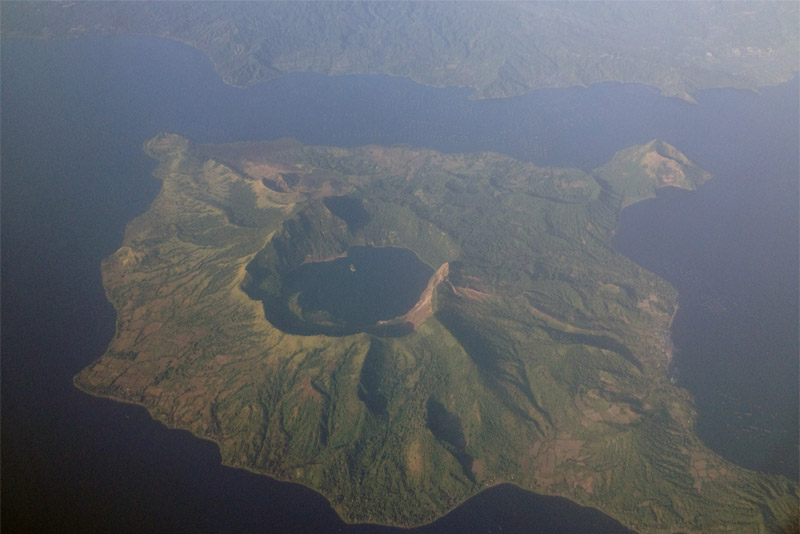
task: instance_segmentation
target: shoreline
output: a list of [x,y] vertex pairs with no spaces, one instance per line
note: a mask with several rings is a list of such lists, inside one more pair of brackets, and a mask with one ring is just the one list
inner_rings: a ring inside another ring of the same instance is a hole
[[127,399],[90,391],[84,388],[78,383],[76,373],[72,380],[73,386],[84,394],[94,398],[107,400],[144,409],[150,419],[170,431],[186,432],[193,437],[213,444],[218,452],[220,457],[219,465],[223,467],[247,472],[259,476],[268,478],[280,483],[292,484],[309,490],[322,497],[341,521],[347,525],[356,525],[410,529],[429,526],[450,514],[470,500],[487,490],[503,485],[509,485],[538,497],[563,499],[574,505],[595,510],[615,521],[625,528],[632,530],[616,517],[596,507],[579,502],[564,495],[556,493],[552,494],[540,493],[524,487],[515,482],[503,479],[498,479],[486,484],[473,493],[461,500],[457,500],[453,506],[441,514],[437,514],[429,521],[409,524],[388,522],[352,522],[345,519],[340,509],[333,504],[328,496],[314,487],[293,479],[280,477],[269,473],[225,462],[218,442],[212,438],[178,426],[173,426],[153,416],[152,412],[142,403]]

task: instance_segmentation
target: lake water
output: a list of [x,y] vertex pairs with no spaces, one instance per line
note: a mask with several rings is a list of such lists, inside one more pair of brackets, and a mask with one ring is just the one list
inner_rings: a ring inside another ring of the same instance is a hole
[[[186,46],[157,39],[130,37],[59,42],[4,40],[2,44],[2,414],[2,526],[9,531],[186,531],[387,532],[395,529],[343,525],[322,497],[307,489],[220,466],[216,446],[153,422],[143,409],[89,397],[72,387],[71,376],[101,354],[114,332],[115,314],[103,294],[98,263],[119,246],[126,222],[146,209],[158,191],[151,161],[140,151],[143,142],[160,131],[174,131],[203,143],[294,137],[305,143],[346,146],[403,143],[446,151],[496,150],[543,165],[596,167],[625,147],[661,137],[715,175],[697,193],[668,193],[624,210],[616,237],[619,250],[671,281],[680,290],[681,307],[674,324],[675,376],[697,399],[699,435],[716,450],[743,465],[797,478],[798,394],[798,80],[754,94],[735,90],[701,92],[696,105],[662,97],[643,86],[603,84],[587,88],[537,91],[522,97],[491,101],[469,100],[470,90],[425,88],[406,80],[386,77],[293,75],[243,90],[224,86],[203,54]],[[624,532],[618,523],[592,509],[503,486],[484,492],[420,532]]]
[[347,327],[362,328],[403,315],[413,307],[433,274],[433,269],[421,262],[414,253],[406,249],[393,247],[352,247],[347,250],[347,256],[331,261],[306,263],[287,275],[288,293],[299,295],[298,303],[305,317],[315,313],[330,316],[330,321]]
[[[347,335],[359,332],[378,332],[382,335],[399,335],[408,333],[408,328],[400,325],[393,329],[378,325],[379,321],[388,321],[404,314],[412,309],[426,287],[435,270],[422,262],[411,250],[395,247],[375,247],[355,246],[347,249],[345,257],[324,261],[305,263],[283,276],[281,294],[278,299],[265,301],[266,318],[277,328],[290,333],[302,335]],[[250,271],[255,277],[254,286],[259,285],[258,273]]]

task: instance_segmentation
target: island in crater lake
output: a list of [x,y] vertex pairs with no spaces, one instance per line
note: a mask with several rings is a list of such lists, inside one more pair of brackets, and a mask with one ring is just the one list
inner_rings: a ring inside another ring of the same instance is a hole
[[611,238],[621,209],[665,186],[693,189],[711,176],[661,140],[618,152],[612,161],[591,172],[537,166],[495,153],[449,154],[406,147],[308,147],[292,140],[197,146],[181,136],[162,133],[146,143],[145,151],[157,160],[161,191],[147,211],[129,223],[120,249],[101,264],[106,295],[117,310],[117,331],[105,354],[75,377],[76,386],[92,394],[143,405],[157,420],[218,443],[224,463],[306,485],[324,494],[345,521],[411,526],[430,522],[484,488],[506,481],[538,493],[562,496],[598,509],[641,532],[758,532],[778,529],[796,513],[798,485],[782,477],[744,470],[708,450],[693,433],[694,412],[688,392],[671,384],[666,373],[671,354],[669,331],[678,296],[671,285],[614,251]]

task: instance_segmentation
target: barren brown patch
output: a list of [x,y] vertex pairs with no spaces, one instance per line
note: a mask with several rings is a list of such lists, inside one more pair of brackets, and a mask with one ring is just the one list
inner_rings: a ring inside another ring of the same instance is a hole
[[702,487],[705,482],[711,482],[719,480],[732,480],[735,476],[723,464],[706,452],[699,449],[694,449],[689,455],[689,473],[695,478],[693,486],[698,492],[702,492]]
[[672,159],[663,156],[654,150],[645,154],[641,161],[646,170],[647,174],[651,177],[666,185],[673,185],[686,178],[685,177],[678,162]]
[[460,297],[478,301],[485,301],[493,297],[490,294],[470,288],[466,287],[458,286],[451,285],[454,293]]
[[568,459],[573,459],[578,457],[580,448],[584,442],[581,440],[563,438],[556,438],[555,447],[558,454],[559,462]]
[[449,263],[446,262],[440,266],[430,279],[426,288],[413,308],[405,314],[388,321],[379,321],[378,324],[410,323],[415,329],[425,322],[433,313],[432,299],[434,290],[449,274]]
[[229,354],[218,354],[214,359],[214,363],[219,366],[225,365],[229,363],[232,359],[232,356]]
[[306,376],[301,382],[299,387],[301,393],[304,398],[308,398],[317,401],[321,400],[322,396],[319,391],[315,388],[311,382],[311,376]]
[[145,395],[157,398],[162,394],[163,390],[163,388],[154,386],[151,386],[145,389]]
[[647,312],[647,313],[653,314],[653,307],[654,303],[660,302],[657,296],[651,293],[647,298],[639,301],[636,303],[637,308]]
[[583,465],[582,461],[589,457],[587,456],[580,457],[580,450],[584,443],[584,440],[573,439],[569,434],[561,433],[556,438],[543,442],[537,442],[530,450],[531,454],[537,456],[537,468],[534,474],[534,478],[538,484],[546,488],[559,480],[565,481],[572,486],[580,485],[581,487],[587,486],[583,489],[589,493],[592,488],[592,482],[587,483],[586,477],[573,475],[566,476],[564,470],[558,467],[568,460],[577,460],[579,465]]
[[284,166],[268,162],[261,162],[245,161],[242,165],[243,171],[248,175],[256,179],[273,178],[281,174],[293,172]]
[[593,493],[594,485],[594,478],[590,475],[583,471],[581,471],[567,478],[568,484],[574,488],[581,488],[585,493],[589,494]]
[[288,192],[279,192],[273,191],[262,185],[261,182],[251,182],[250,186],[256,198],[256,206],[263,209],[268,208],[282,209],[286,213],[290,213],[296,202],[302,199],[302,196],[296,193]]
[[583,415],[585,419],[581,424],[585,427],[591,426],[591,423],[597,423],[603,420],[603,416],[591,408],[578,398],[574,398],[574,403],[579,410]]
[[333,370],[337,364],[337,360],[336,359],[332,359],[326,366],[324,370],[326,374],[327,373],[330,374]]
[[617,403],[619,404],[614,404],[606,411],[605,418],[607,421],[619,424],[628,424],[642,417],[637,413],[631,410],[627,404]]
[[142,331],[142,337],[146,337],[160,330],[163,326],[163,322],[153,322],[146,325]]
[[566,332],[575,333],[586,333],[591,334],[591,331],[579,328],[565,322],[535,307],[528,302],[527,303],[527,307],[531,314]]
[[421,445],[418,441],[414,441],[408,448],[406,452],[406,461],[409,473],[415,478],[421,478],[423,467],[423,458],[421,450]]
[[482,481],[486,479],[486,469],[484,461],[479,459],[474,459],[472,465],[472,471],[474,476],[477,481]]
[[556,449],[551,446],[544,453],[544,457],[543,461],[540,465],[538,475],[546,479],[551,480],[555,472],[556,462]]
[[608,405],[608,408],[602,409],[597,409],[593,408],[586,402],[577,397],[573,400],[575,405],[583,415],[585,419],[582,423],[584,427],[591,426],[591,423],[606,422],[621,424],[628,424],[640,418],[640,414],[633,411],[627,403],[615,403],[607,401],[598,395],[597,391],[591,390],[585,395],[593,402],[599,403],[602,406]]
[[186,332],[174,335],[172,340],[175,347],[178,350],[184,349],[193,339],[193,335],[190,333],[184,333]]
[[339,254],[322,258],[316,258],[309,254],[301,263],[302,266],[308,263],[318,263],[334,261],[334,260],[344,258],[348,256],[348,252],[346,251]]

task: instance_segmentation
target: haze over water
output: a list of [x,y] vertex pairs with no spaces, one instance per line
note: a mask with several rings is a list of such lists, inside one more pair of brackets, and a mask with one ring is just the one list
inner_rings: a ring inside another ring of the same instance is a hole
[[[469,100],[468,89],[427,89],[407,80],[386,77],[293,75],[243,90],[223,85],[205,55],[186,46],[151,38],[113,38],[59,42],[4,40],[2,48],[2,197],[3,497],[6,507],[40,527],[87,530],[100,525],[115,531],[139,531],[148,526],[186,530],[250,530],[267,525],[284,525],[297,531],[373,530],[342,525],[321,497],[308,490],[222,467],[215,446],[154,423],[142,409],[93,398],[73,389],[71,376],[102,353],[114,332],[114,311],[103,295],[99,263],[120,245],[125,224],[147,208],[159,185],[150,175],[155,164],[140,151],[143,142],[160,131],[174,131],[201,143],[293,137],[307,144],[354,145],[403,143],[445,151],[495,150],[542,165],[595,167],[610,159],[616,150],[658,138],[668,141],[715,176],[696,193],[667,193],[624,210],[616,238],[618,249],[679,288],[681,309],[673,325],[678,381],[697,397],[699,435],[714,449],[740,464],[797,478],[798,172],[798,80],[756,94],[731,90],[702,92],[696,105],[662,97],[648,87],[611,84],[562,90],[542,90],[522,97],[488,101]],[[426,531],[455,531],[466,526],[529,532],[532,524],[547,532],[610,531],[614,522],[591,510],[583,517],[575,505],[502,487],[482,494]]]

